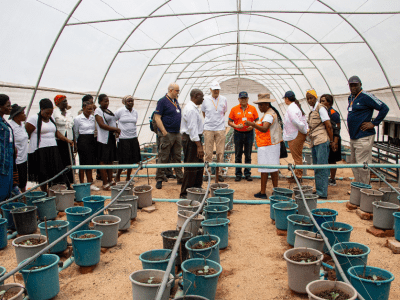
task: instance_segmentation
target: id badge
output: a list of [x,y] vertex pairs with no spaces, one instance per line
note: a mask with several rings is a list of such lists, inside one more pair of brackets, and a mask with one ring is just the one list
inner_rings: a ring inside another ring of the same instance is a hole
[[242,121],[247,121],[247,119],[248,118],[244,117],[243,116]]
[[178,109],[176,109],[177,113],[180,113],[180,110]]
[[349,107],[348,110],[350,113],[352,111],[352,107]]

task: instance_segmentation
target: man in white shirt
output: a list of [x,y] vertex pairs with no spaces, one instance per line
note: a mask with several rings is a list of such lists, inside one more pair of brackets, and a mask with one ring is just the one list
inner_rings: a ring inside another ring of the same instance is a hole
[[[220,95],[220,91],[221,87],[217,81],[213,81],[210,87],[211,95],[205,96],[201,108],[203,115],[205,119],[204,124],[204,135],[205,157],[205,161],[212,162],[213,152],[215,142],[216,150],[217,162],[223,162],[225,143],[225,120],[224,116],[227,111],[227,102],[226,98]],[[218,176],[219,172],[219,168],[216,168],[216,182],[220,181],[224,182],[222,176]]]
[[[182,143],[184,155],[184,163],[203,163],[204,151],[201,143],[201,139],[203,131],[203,122],[197,106],[203,104],[204,96],[202,91],[198,89],[193,89],[190,94],[191,100],[184,108],[182,112],[182,117],[180,133],[182,134]],[[192,187],[201,188],[202,186],[202,178],[204,170],[204,167],[184,167],[183,183],[181,189],[180,198],[187,198],[187,189]]]

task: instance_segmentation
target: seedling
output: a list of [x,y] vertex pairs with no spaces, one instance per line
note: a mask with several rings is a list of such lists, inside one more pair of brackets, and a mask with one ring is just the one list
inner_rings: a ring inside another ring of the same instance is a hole
[[199,243],[203,248],[204,244],[203,241],[199,241]]
[[198,273],[203,274],[203,273],[206,274],[209,272],[209,265],[208,267],[207,265],[203,267],[203,270],[199,270]]
[[2,290],[4,291],[0,291],[0,296],[3,296],[6,292],[6,290]]
[[148,284],[151,284],[153,281],[154,277],[149,277]]
[[374,281],[378,280],[378,279],[376,275],[374,275],[372,276]]
[[332,292],[331,294],[331,298],[334,300],[341,295],[338,293]]

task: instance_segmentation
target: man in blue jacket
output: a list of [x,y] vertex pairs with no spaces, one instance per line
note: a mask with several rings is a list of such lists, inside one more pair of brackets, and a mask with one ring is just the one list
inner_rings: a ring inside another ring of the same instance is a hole
[[[351,156],[351,163],[361,164],[365,162],[370,163],[372,162],[372,150],[375,134],[375,126],[378,126],[385,117],[389,110],[388,106],[371,93],[364,91],[363,92],[361,80],[358,76],[351,76],[348,81],[351,93],[351,94],[348,98],[348,115],[347,119],[350,138]],[[355,179],[355,181],[367,184],[370,184],[370,171],[359,168],[354,168],[352,169]],[[371,121],[374,109],[379,111],[378,116],[372,121]]]

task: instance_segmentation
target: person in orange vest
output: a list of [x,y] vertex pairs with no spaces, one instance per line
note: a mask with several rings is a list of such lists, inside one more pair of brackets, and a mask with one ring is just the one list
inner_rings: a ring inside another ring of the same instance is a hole
[[[270,99],[268,94],[258,94],[258,101],[253,102],[258,105],[260,111],[264,115],[256,122],[245,121],[245,125],[255,127],[256,141],[258,148],[258,165],[280,165],[280,144],[282,140],[282,120],[278,111],[270,104],[276,100],[274,99]],[[268,178],[268,173],[270,173],[273,185],[273,187],[278,187],[279,174],[278,169],[273,169],[261,168],[257,170],[261,173],[261,191],[254,195],[256,198],[267,199],[266,190]]]
[[[242,163],[242,159],[243,153],[245,156],[245,164],[251,164],[252,147],[254,139],[254,131],[252,126],[245,126],[243,122],[248,121],[253,122],[258,120],[258,114],[256,108],[253,106],[248,104],[249,97],[247,92],[243,91],[239,93],[239,105],[233,107],[230,112],[229,116],[228,125],[234,128],[235,159],[235,163]],[[250,168],[244,168],[244,175],[247,181],[252,181]],[[242,168],[236,168],[235,174],[236,176],[235,181],[240,181],[242,178]]]

